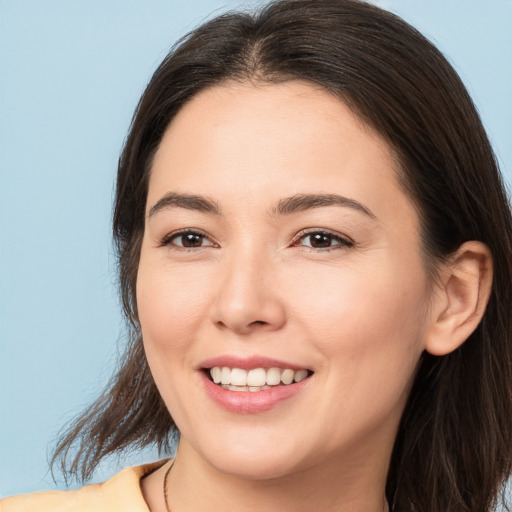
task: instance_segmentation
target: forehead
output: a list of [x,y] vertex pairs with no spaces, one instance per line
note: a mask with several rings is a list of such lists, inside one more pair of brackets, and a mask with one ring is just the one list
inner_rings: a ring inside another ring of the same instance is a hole
[[[296,80],[277,84],[259,83],[240,83],[230,82],[204,90],[192,98],[178,113],[169,125],[161,145],[174,149],[181,143],[195,140],[202,143],[201,149],[202,153],[208,152],[210,158],[223,146],[231,145],[231,151],[234,157],[236,148],[244,148],[246,160],[264,158],[261,148],[278,150],[282,158],[296,154],[292,149],[303,141],[309,144],[302,149],[313,157],[327,153],[335,146],[349,156],[348,145],[355,149],[353,142],[357,142],[362,151],[370,146],[391,158],[392,149],[376,132],[361,120],[345,103],[325,89],[310,83]],[[201,157],[199,153],[188,157]],[[326,142],[333,142],[330,149]]]
[[[149,188],[148,207],[169,190],[181,193],[198,193],[220,199],[242,198],[247,204],[260,199],[263,193],[269,202],[296,194],[336,192],[376,206],[378,210],[386,210],[387,206],[395,208],[397,198],[406,209],[411,207],[398,182],[394,152],[387,142],[357,116],[338,98],[321,88],[304,82],[291,81],[278,84],[229,83],[208,89],[193,97],[179,112],[170,124],[154,158]],[[388,205],[381,200],[388,195]]]

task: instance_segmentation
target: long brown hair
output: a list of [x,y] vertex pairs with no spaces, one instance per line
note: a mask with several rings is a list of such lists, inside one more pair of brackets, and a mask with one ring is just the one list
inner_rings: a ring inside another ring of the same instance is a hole
[[119,163],[113,229],[119,260],[120,286],[124,309],[130,328],[130,341],[118,371],[103,394],[72,425],[55,450],[53,463],[60,461],[63,471],[87,479],[103,457],[130,448],[155,444],[165,452],[176,428],[157,390],[145,358],[137,316],[135,285],[143,230],[148,182],[152,159],[166,129],[178,110],[201,90],[229,80],[275,82],[298,79],[321,86],[335,94],[387,140],[394,149],[400,163],[399,178],[419,211],[426,265],[429,270],[468,239],[486,242],[494,257],[495,279],[486,313],[479,327],[459,349],[443,358],[424,354],[400,425],[390,465],[386,493],[392,510],[422,512],[461,511],[484,512],[495,506],[512,467],[512,223],[510,209],[489,141],[473,104],[459,77],[439,51],[424,37],[398,17],[358,0],[276,0],[255,13],[228,13],[204,24],[177,44],[155,72],[138,105]]

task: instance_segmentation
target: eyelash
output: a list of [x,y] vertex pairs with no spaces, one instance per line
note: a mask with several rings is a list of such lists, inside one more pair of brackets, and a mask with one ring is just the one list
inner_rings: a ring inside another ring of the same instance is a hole
[[[355,245],[353,241],[334,232],[324,229],[313,228],[311,229],[300,233],[293,239],[291,245],[293,247],[302,247],[309,250],[324,252],[328,252],[333,250],[346,249],[353,247]],[[337,244],[326,247],[314,247],[310,245],[300,245],[299,242],[304,241],[307,237],[311,237],[313,235],[321,235],[329,238]]]
[[[206,247],[219,247],[216,243],[211,241],[209,237],[204,233],[198,230],[190,229],[184,229],[172,233],[166,236],[161,242],[161,246],[168,246],[175,250],[192,251]],[[211,243],[206,246],[201,245],[199,246],[186,247],[186,246],[173,243],[173,240],[178,239],[176,238],[187,236],[185,235],[190,235],[195,236],[202,237],[202,241],[207,240]]]
[[[353,241],[331,231],[323,229],[313,228],[307,231],[304,231],[295,236],[290,245],[292,247],[301,247],[307,250],[326,252],[334,250],[345,249],[351,248],[355,245]],[[161,242],[161,246],[169,246],[174,250],[189,251],[193,251],[207,247],[211,247],[218,248],[219,246],[214,242],[204,233],[198,230],[190,229],[185,229],[167,235]],[[311,245],[301,245],[300,242],[314,235],[322,235],[337,243],[326,247],[314,247]],[[188,247],[174,243],[173,241],[186,235],[202,237],[202,241],[207,240],[211,244]]]

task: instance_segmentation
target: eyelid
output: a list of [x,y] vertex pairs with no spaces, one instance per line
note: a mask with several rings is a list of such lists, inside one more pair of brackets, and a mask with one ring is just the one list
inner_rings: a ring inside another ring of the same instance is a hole
[[[202,249],[206,247],[220,247],[217,243],[213,241],[211,237],[203,231],[199,229],[195,228],[183,228],[167,234],[162,238],[159,245],[163,247],[171,247],[175,250],[196,250]],[[209,241],[210,245],[205,246],[191,247],[187,247],[172,243],[172,240],[182,235],[186,235],[187,234],[191,234],[198,235]]]
[[[303,247],[315,251],[326,251],[338,249],[347,249],[357,244],[349,237],[338,232],[323,228],[306,228],[295,235],[290,245],[293,247]],[[340,244],[324,248],[317,248],[299,245],[299,242],[308,236],[317,233],[331,236],[331,237],[339,242]]]
[[[301,247],[315,251],[327,251],[336,249],[353,247],[355,243],[351,238],[338,232],[324,228],[306,228],[297,233],[293,238],[290,244],[291,247]],[[159,245],[163,247],[170,246],[175,250],[194,250],[196,251],[205,247],[211,247],[218,248],[219,246],[210,236],[200,229],[194,228],[183,228],[167,234],[160,241]],[[315,234],[319,234],[328,235],[339,243],[330,247],[320,248],[310,247],[306,245],[300,245],[300,241],[306,237]],[[201,236],[209,242],[207,246],[187,247],[172,243],[173,239],[185,234],[192,234]]]

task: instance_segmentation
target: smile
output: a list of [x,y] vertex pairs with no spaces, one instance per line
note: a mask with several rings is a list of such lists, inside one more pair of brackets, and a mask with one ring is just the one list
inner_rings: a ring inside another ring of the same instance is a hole
[[294,362],[280,360],[260,355],[241,356],[222,354],[202,361],[196,368],[206,394],[215,403],[222,408],[232,413],[241,414],[258,414],[273,409],[297,396],[302,396],[305,389],[309,387],[313,380],[314,371]]
[[300,382],[305,379],[310,375],[309,371],[305,369],[296,370],[288,368],[283,369],[275,367],[269,368],[256,368],[248,370],[239,368],[235,368],[215,366],[209,369],[209,374],[213,382],[221,387],[230,391],[254,392],[267,390],[274,386],[288,385]]

